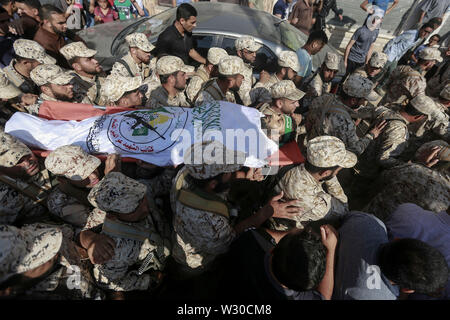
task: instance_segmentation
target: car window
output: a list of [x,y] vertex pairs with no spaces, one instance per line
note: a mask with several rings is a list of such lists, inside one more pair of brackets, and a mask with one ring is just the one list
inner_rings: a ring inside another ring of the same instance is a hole
[[297,29],[291,25],[290,26],[289,22],[283,21],[277,26],[280,28],[281,40],[284,45],[292,50],[296,51],[300,48],[305,44],[307,40],[307,36],[302,33]]
[[193,34],[193,39],[196,44],[196,49],[199,54],[205,58],[207,58],[207,54],[209,49],[213,46],[215,38],[215,36],[211,35]]

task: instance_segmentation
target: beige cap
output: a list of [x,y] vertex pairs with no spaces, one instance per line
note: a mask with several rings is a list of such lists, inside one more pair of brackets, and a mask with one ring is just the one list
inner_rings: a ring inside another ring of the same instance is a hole
[[45,49],[38,43],[36,41],[24,39],[15,40],[13,45],[15,54],[23,58],[36,60],[43,64],[55,64],[56,60],[45,52]]
[[434,101],[429,97],[423,94],[420,94],[414,98],[409,102],[412,107],[421,113],[427,115],[431,115],[436,108],[436,105]]
[[89,202],[95,207],[107,212],[111,211],[125,214],[134,212],[147,191],[147,187],[143,184],[131,178],[130,178],[119,172],[110,172],[97,184],[92,189],[89,194],[88,197]]
[[229,57],[222,59],[219,63],[218,68],[219,74],[223,75],[224,76],[233,76],[239,74],[244,75],[244,71],[245,69],[243,60],[239,57],[235,56],[229,56]]
[[73,42],[68,44],[64,46],[60,49],[60,52],[68,61],[76,57],[83,57],[87,58],[92,57],[97,54],[96,50],[89,49],[83,42],[79,41],[80,42]]
[[11,83],[4,72],[0,69],[0,99],[11,99],[17,97],[22,93],[16,86]]
[[218,47],[213,47],[209,49],[208,52],[207,58],[208,62],[214,65],[218,65],[221,60],[229,56],[227,52],[223,49]]
[[133,91],[139,88],[142,84],[142,79],[140,76],[132,77],[112,76],[108,76],[104,82],[101,87],[102,96],[104,96],[106,100],[114,102],[118,101],[123,95],[127,92]]
[[271,95],[273,99],[281,98],[285,98],[287,99],[296,101],[302,99],[305,94],[304,92],[296,88],[295,84],[290,80],[283,80],[276,83],[271,86]]
[[278,65],[282,67],[288,67],[292,69],[296,72],[298,73],[300,70],[300,65],[299,63],[297,54],[295,52],[286,50],[281,52],[279,57],[278,60]]
[[351,74],[345,81],[343,85],[343,89],[345,93],[351,97],[362,98],[369,99],[372,91],[373,83],[368,79],[358,74]]
[[52,174],[66,177],[68,179],[76,181],[80,181],[86,179],[102,163],[99,159],[85,152],[80,146],[69,145],[59,147],[50,153],[45,160],[45,166]]
[[435,48],[425,47],[419,54],[419,58],[425,60],[435,60],[438,62],[442,62],[443,60],[441,56],[441,54],[439,50]]
[[195,69],[191,66],[185,65],[181,58],[174,56],[164,56],[160,58],[159,58],[157,62],[156,63],[156,70],[157,74],[162,75],[168,75],[178,71],[182,71],[188,73],[193,72]]
[[197,179],[206,179],[214,177],[222,173],[234,172],[240,169],[243,165],[245,161],[245,155],[243,152],[230,150],[226,148],[223,144],[217,141],[208,141],[206,142],[193,144],[190,148],[186,150],[184,157],[184,161],[186,168],[191,176]]
[[136,47],[146,52],[149,52],[151,51],[156,47],[150,43],[147,37],[144,33],[133,33],[126,36],[125,39],[129,46],[130,47]]
[[14,275],[23,273],[38,267],[52,259],[60,250],[63,238],[63,234],[60,229],[48,226],[46,228],[41,225],[29,225],[25,226],[20,229],[9,225],[0,225],[0,283]]
[[243,36],[235,40],[235,49],[238,50],[247,49],[248,51],[255,52],[259,50],[262,46],[261,44],[256,43],[255,39],[253,37],[249,36]]
[[41,64],[32,70],[30,74],[31,79],[39,86],[45,85],[49,83],[59,85],[67,85],[72,80],[74,76],[67,72],[64,72],[61,67],[53,64]]
[[316,167],[323,168],[338,166],[345,168],[352,168],[357,162],[357,156],[353,153],[346,150],[345,145],[339,138],[332,136],[319,136],[308,141],[307,146],[307,161]]
[[7,167],[12,167],[18,164],[18,163],[22,157],[32,154],[32,151],[23,143],[18,140],[14,137],[9,134],[4,132],[0,132],[0,166]]
[[441,90],[440,95],[440,97],[446,100],[450,100],[450,83],[449,83]]
[[331,70],[339,70],[339,56],[336,54],[331,52],[327,52],[324,62],[327,68]]
[[383,68],[387,62],[388,58],[386,54],[382,52],[374,51],[376,52],[373,52],[371,57],[369,61],[369,65],[372,67],[377,68]]

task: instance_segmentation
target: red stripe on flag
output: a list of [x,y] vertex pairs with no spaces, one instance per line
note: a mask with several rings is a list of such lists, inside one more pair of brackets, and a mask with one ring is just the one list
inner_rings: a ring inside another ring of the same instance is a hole
[[301,152],[300,148],[296,141],[293,141],[286,144],[279,148],[278,152],[274,154],[268,158],[269,164],[272,166],[283,166],[293,164],[304,163],[305,159]]

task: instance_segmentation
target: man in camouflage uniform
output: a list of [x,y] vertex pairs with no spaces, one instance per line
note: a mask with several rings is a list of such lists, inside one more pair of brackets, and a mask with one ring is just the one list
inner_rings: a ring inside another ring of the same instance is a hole
[[174,213],[173,222],[173,257],[177,264],[177,274],[187,277],[202,273],[211,267],[212,263],[216,256],[227,251],[229,245],[236,236],[251,226],[257,228],[266,220],[272,216],[277,217],[293,217],[299,214],[300,209],[292,208],[288,210],[287,207],[294,205],[297,201],[290,201],[283,203],[278,202],[280,195],[271,199],[268,204],[249,217],[234,225],[237,214],[237,210],[227,200],[229,182],[240,168],[245,160],[245,154],[228,150],[216,140],[192,145],[185,154],[185,165],[178,173],[174,180],[171,195],[171,205]]
[[270,91],[271,86],[283,80],[293,80],[294,78],[300,70],[300,65],[296,53],[292,51],[282,51],[278,59],[278,67],[277,72],[273,74],[265,81],[260,80],[253,88],[263,87]]
[[85,253],[71,240],[73,236],[70,230],[63,225],[59,226],[47,224],[37,223],[19,228],[12,226],[0,225],[0,282],[3,288],[0,295],[20,299],[72,300],[89,299],[99,300],[104,298],[104,293],[95,287],[95,282],[90,273],[91,267],[85,257]]
[[71,82],[74,76],[68,73],[63,71],[61,67],[53,64],[41,64],[31,71],[30,75],[35,84],[39,86],[41,93],[37,102],[37,103],[25,107],[28,113],[35,115],[38,115],[40,106],[43,101],[63,101],[72,102],[74,97],[73,86],[70,82]]
[[143,93],[139,90],[142,84],[142,81],[140,77],[129,77],[115,76],[109,75],[106,79],[103,84],[101,90],[101,94],[104,100],[106,105],[114,106],[127,107],[131,108],[136,107],[143,107]]
[[129,46],[129,52],[114,64],[111,71],[111,76],[134,77],[139,76],[143,80],[147,79],[153,72],[155,64],[155,59],[151,59],[151,56],[150,52],[155,48],[148,40],[147,36],[142,33],[133,33],[126,36],[125,39]]
[[306,163],[303,163],[290,169],[281,177],[276,187],[276,192],[283,191],[285,200],[298,200],[300,206],[303,210],[302,215],[298,216],[295,220],[287,223],[279,222],[279,226],[303,228],[305,223],[309,221],[315,221],[323,218],[337,215],[340,216],[348,212],[347,202],[347,198],[336,176],[339,171],[343,168],[351,168],[357,163],[357,158],[355,154],[346,150],[344,143],[335,137],[329,136],[321,136],[310,140],[306,146],[307,152]]
[[317,69],[314,73],[304,80],[302,87],[303,87],[305,92],[305,96],[302,101],[302,106],[306,111],[311,104],[312,100],[320,96],[325,93],[330,93],[331,89],[331,83],[335,75],[339,69],[339,57],[336,53],[327,52],[325,59],[321,67]]
[[392,103],[401,103],[406,99],[411,99],[420,94],[424,94],[427,84],[426,85],[425,73],[433,67],[436,61],[441,62],[442,58],[438,49],[428,47],[422,50],[419,54],[419,59],[417,64],[413,67],[406,65],[399,65],[392,73],[389,80],[386,85],[386,94],[380,102],[380,105],[386,105]]
[[55,64],[56,60],[47,54],[42,46],[35,41],[23,39],[17,39],[13,45],[16,57],[12,60],[8,66],[3,69],[9,80],[13,84],[24,93],[40,94],[37,86],[30,77],[30,73],[34,68],[40,64]]
[[[148,269],[163,270],[165,265],[165,261],[170,252],[171,245],[166,235],[160,233],[159,228],[164,218],[162,214],[153,204],[153,195],[148,194],[146,186],[118,172],[109,172],[91,191],[88,197],[89,201],[95,208],[91,213],[80,239],[83,246],[87,249],[89,254],[91,250],[90,236],[100,234],[111,239],[114,254],[110,260],[95,264],[93,273],[98,285],[105,289],[116,291],[151,290],[160,281],[152,274],[145,273]],[[138,270],[130,269],[134,266],[139,266]]]
[[186,95],[188,99],[192,102],[194,102],[197,95],[201,88],[203,84],[210,79],[218,76],[218,65],[220,61],[224,58],[228,57],[227,53],[223,48],[213,47],[208,50],[207,61],[206,65],[200,65],[195,73],[192,77],[186,89]]
[[239,95],[242,101],[243,105],[248,106],[253,102],[250,96],[250,91],[255,84],[256,84],[256,80],[253,75],[253,69],[252,65],[256,60],[256,53],[263,45],[256,43],[254,38],[250,36],[244,36],[239,38],[235,42],[235,48],[238,56],[243,60],[244,64],[244,68],[243,72],[244,80],[243,80],[239,90]]
[[211,79],[203,84],[194,102],[196,106],[200,105],[206,102],[219,101],[226,101],[234,103],[238,103],[235,98],[239,98],[238,91],[243,82],[244,76],[244,64],[241,58],[232,56],[220,60],[218,67],[218,71],[219,75],[217,79],[215,78]]
[[156,72],[162,84],[151,92],[149,100],[145,106],[153,109],[161,107],[190,107],[190,106],[186,99],[184,91],[186,87],[187,73],[190,73],[194,71],[194,67],[185,65],[179,57],[173,56],[164,56],[159,58],[156,64]]
[[0,135],[0,224],[12,224],[24,219],[40,216],[45,212],[45,208],[40,204],[47,196],[47,192],[51,187],[49,176],[45,170],[40,170],[40,165],[38,160],[27,146],[7,133],[1,132]]
[[378,123],[371,131],[361,138],[357,137],[354,119],[358,119],[357,108],[365,103],[366,99],[370,98],[372,91],[373,83],[369,80],[358,75],[350,75],[346,80],[343,85],[341,94],[338,96],[330,94],[326,94],[319,97],[314,100],[306,117],[306,123],[307,141],[319,136],[326,135],[331,135],[336,137],[343,141],[347,149],[359,156],[366,149],[370,142],[376,138],[384,127],[385,122]]
[[68,72],[74,76],[72,83],[74,86],[74,101],[78,103],[82,103],[100,105],[104,105],[104,102],[101,98],[100,91],[101,85],[104,81],[104,77],[99,76],[103,71],[97,60],[93,57],[97,54],[97,51],[89,49],[83,42],[73,42],[66,45],[60,49],[60,53],[65,57],[68,62],[72,67],[74,71]]
[[355,73],[360,75],[368,79],[373,82],[374,86],[375,87],[377,83],[376,81],[376,77],[382,70],[386,64],[387,60],[388,59],[386,54],[382,52],[374,51],[376,52],[373,52],[371,57],[368,63],[365,65],[356,69],[353,73],[355,74]]

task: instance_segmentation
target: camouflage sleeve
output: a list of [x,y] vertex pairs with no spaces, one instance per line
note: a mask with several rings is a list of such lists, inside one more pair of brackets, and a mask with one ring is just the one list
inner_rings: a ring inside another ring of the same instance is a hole
[[90,211],[90,208],[78,202],[78,200],[64,193],[57,188],[51,192],[47,199],[47,206],[51,214],[59,217],[70,224],[78,227],[82,227],[86,225]]
[[404,84],[403,84],[405,89],[409,92],[410,96],[409,98],[415,97],[416,96],[420,94],[425,94],[426,85],[426,81],[420,77],[407,77],[405,80]]
[[199,106],[203,104],[204,103],[214,102],[215,101],[213,97],[207,92],[206,91],[202,91],[198,96],[194,104],[196,105],[194,106]]
[[369,144],[372,139],[372,137],[368,134],[362,138],[359,138],[356,133],[356,127],[352,119],[343,116],[339,114],[335,114],[335,116],[331,118],[333,125],[334,131],[334,135],[343,141],[349,151],[354,152],[358,156],[362,154]]
[[205,82],[198,76],[193,76],[191,79],[189,84],[186,89],[186,96],[193,102],[195,97],[200,90],[202,85]]
[[31,105],[25,106],[24,107],[28,113],[32,114],[30,115],[38,116],[39,112],[39,107],[40,109],[41,102],[37,102],[37,103]]
[[129,73],[124,65],[118,62],[115,62],[113,66],[110,75],[113,76],[118,76],[129,77]]
[[97,208],[94,208],[89,215],[87,219],[86,225],[84,226],[82,230],[87,230],[92,229],[96,227],[98,227],[103,224],[104,221],[107,213]]
[[327,188],[327,192],[335,198],[342,202],[344,204],[348,202],[347,195],[346,197],[345,193],[336,176],[331,179],[327,181],[325,181],[325,184]]
[[248,80],[244,79],[242,83],[238,92],[245,106],[247,106],[251,104],[250,89],[251,91],[251,84],[250,80]]
[[317,75],[311,82],[308,87],[307,92],[308,96],[313,97],[317,97],[322,95],[322,85],[316,80],[319,75]]
[[387,126],[378,139],[381,139],[380,144],[377,156],[377,160],[380,166],[384,168],[390,168],[397,165],[404,163],[396,158],[405,150],[406,146],[408,131],[407,127],[399,121],[390,121]]

